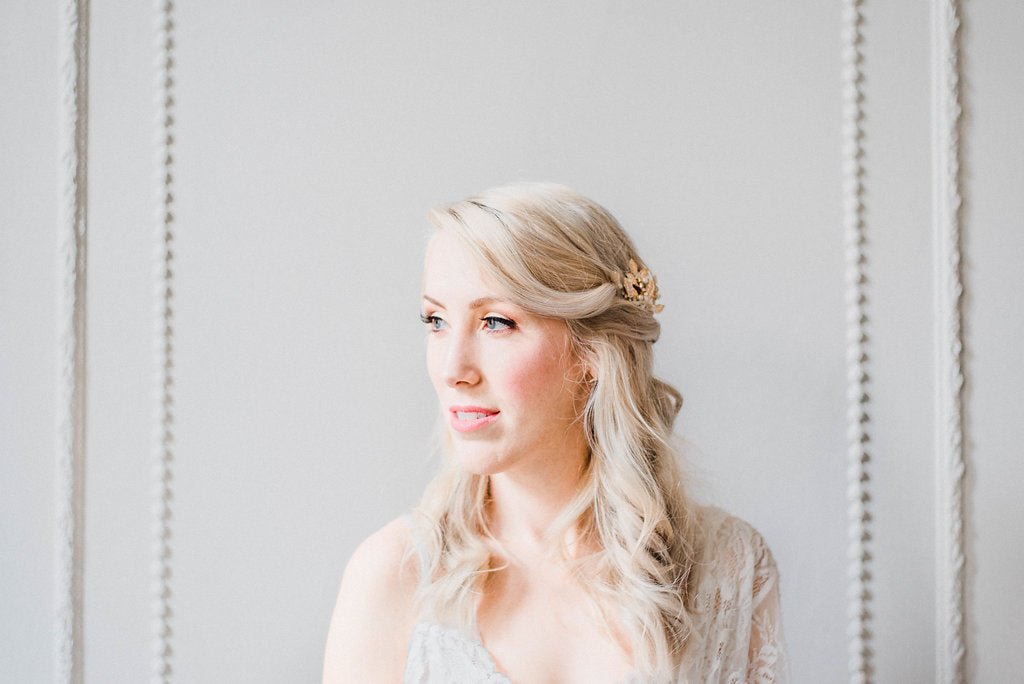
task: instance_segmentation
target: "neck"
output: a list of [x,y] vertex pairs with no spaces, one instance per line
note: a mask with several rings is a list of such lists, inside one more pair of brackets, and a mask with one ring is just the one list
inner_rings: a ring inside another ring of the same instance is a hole
[[[514,554],[544,552],[559,541],[550,538],[552,524],[580,489],[589,457],[585,445],[573,450],[572,456],[565,455],[535,461],[529,469],[502,472],[490,476],[490,490],[488,513],[491,528],[499,542]],[[569,530],[569,534],[574,538],[576,530]]]

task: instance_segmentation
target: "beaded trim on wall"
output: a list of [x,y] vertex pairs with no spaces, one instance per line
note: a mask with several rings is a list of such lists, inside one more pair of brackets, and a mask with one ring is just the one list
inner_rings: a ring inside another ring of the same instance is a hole
[[960,131],[961,111],[959,40],[960,17],[958,0],[936,0],[933,4],[933,140],[934,160],[933,183],[933,213],[935,248],[936,398],[935,406],[937,499],[936,580],[936,681],[956,683],[965,681],[965,649],[964,600],[965,558],[963,535],[965,458],[963,438],[962,393],[965,379],[962,364],[963,354],[961,244]]
[[847,353],[847,428],[848,568],[849,670],[851,682],[870,682],[872,675],[871,623],[870,514],[870,454],[869,450],[870,402],[867,386],[869,381],[867,268],[869,264],[864,213],[864,135],[862,27],[861,0],[845,0],[843,8],[843,83],[842,90],[843,112],[842,139],[843,215],[846,252]]
[[82,568],[85,387],[85,306],[87,207],[88,3],[84,0],[66,0],[62,5],[60,24],[61,103],[59,116],[61,200],[58,211],[59,279],[57,310],[57,351],[55,500],[55,579],[54,677],[57,682],[82,682]]
[[173,399],[173,249],[174,225],[173,202],[175,124],[174,115],[174,4],[169,0],[158,0],[156,5],[157,37],[156,65],[158,104],[156,135],[157,163],[157,218],[155,230],[154,274],[155,340],[155,397],[153,457],[154,461],[154,530],[152,571],[153,619],[153,659],[151,667],[151,682],[165,684],[172,679],[172,597],[171,576],[172,544],[171,511],[174,428]]

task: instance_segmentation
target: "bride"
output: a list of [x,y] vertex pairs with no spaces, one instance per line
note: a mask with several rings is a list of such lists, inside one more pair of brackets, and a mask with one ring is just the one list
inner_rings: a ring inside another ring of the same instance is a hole
[[416,509],[372,534],[355,550],[344,573],[326,642],[324,682],[779,682],[785,677],[776,565],[764,540],[750,525],[718,509],[700,506],[688,497],[673,448],[672,427],[683,400],[677,390],[652,375],[653,346],[660,334],[658,285],[615,218],[596,203],[564,187],[550,184],[519,184],[495,189],[429,213],[435,229],[427,251],[421,298],[428,372],[439,399],[444,464]]

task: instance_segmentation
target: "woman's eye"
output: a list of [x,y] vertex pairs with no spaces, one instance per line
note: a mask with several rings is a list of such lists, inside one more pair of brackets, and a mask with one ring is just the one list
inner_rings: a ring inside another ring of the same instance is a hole
[[421,315],[420,317],[422,322],[427,325],[429,330],[433,332],[441,330],[445,324],[444,320],[435,315]]
[[517,326],[512,320],[496,316],[488,316],[481,319],[485,324],[484,328],[489,331],[499,331],[513,329]]

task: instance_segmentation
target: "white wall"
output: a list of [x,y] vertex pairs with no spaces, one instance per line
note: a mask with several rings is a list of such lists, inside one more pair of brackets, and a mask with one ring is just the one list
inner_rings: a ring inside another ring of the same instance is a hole
[[28,2],[0,7],[0,92],[7,94],[0,101],[0,440],[0,680],[19,682],[45,681],[51,678],[53,549],[54,541],[53,451],[55,424],[56,341],[55,316],[57,248],[57,146],[58,66],[55,56],[58,43],[57,10],[44,4]]
[[[412,504],[434,468],[427,453],[434,408],[422,364],[417,295],[427,207],[510,179],[555,179],[594,197],[622,219],[658,276],[665,302],[659,368],[686,396],[681,422],[696,486],[704,497],[746,517],[766,535],[781,566],[784,617],[796,681],[838,681],[847,677],[846,315],[841,175],[841,9],[838,3],[622,3],[586,3],[210,3],[175,6],[174,430],[171,604],[173,680],[182,681],[315,681],[339,573],[359,539]],[[82,640],[85,681],[137,681],[150,673],[155,319],[156,17],[151,6],[92,1],[89,12],[88,254]],[[931,2],[864,5],[865,212],[868,256],[873,652],[878,681],[927,681],[936,677],[936,550],[932,74]],[[1024,512],[1013,485],[1024,478],[1014,447],[1024,439],[1024,366],[1012,341],[1024,331],[1021,218],[1024,145],[1020,124],[1024,7],[1005,1],[962,7],[964,298],[968,675],[979,681],[1003,681],[1024,670],[1024,655],[1010,643],[1022,626],[1011,601],[1024,557]],[[64,84],[56,56],[61,15],[55,8],[22,2],[0,9],[0,88],[0,149],[0,681],[43,681],[52,677],[55,394],[58,170],[57,110]]]
[[966,52],[968,137],[964,158],[968,189],[965,218],[969,228],[965,236],[967,303],[966,357],[968,377],[966,439],[971,455],[968,485],[968,573],[967,604],[974,649],[969,662],[978,682],[1014,679],[1024,668],[1024,655],[1014,635],[1024,633],[1024,618],[1014,605],[1024,560],[1024,505],[1018,486],[1024,481],[1024,459],[1019,458],[1024,432],[1024,407],[1020,400],[1024,386],[1024,367],[1018,345],[1024,334],[1024,241],[1021,230],[1024,204],[1024,138],[1021,134],[1021,113],[1024,109],[1024,60],[1020,60],[1024,12],[1018,5],[1011,11],[979,3],[967,16],[965,39],[972,48]]

